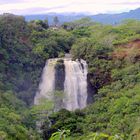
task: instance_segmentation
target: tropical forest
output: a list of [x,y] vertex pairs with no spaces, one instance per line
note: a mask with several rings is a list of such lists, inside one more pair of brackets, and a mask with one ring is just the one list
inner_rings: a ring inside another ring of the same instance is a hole
[[140,140],[140,21],[135,19],[127,19],[117,24],[104,24],[93,20],[89,17],[86,17],[71,21],[60,23],[59,17],[55,16],[51,25],[46,17],[44,20],[39,19],[27,21],[24,16],[17,15],[8,13],[0,14],[0,140]]

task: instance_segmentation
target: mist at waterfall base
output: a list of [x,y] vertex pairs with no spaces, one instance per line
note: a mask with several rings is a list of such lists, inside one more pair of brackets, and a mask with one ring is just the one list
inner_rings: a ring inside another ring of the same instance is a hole
[[[57,111],[63,108],[64,108],[71,111],[78,109],[82,109],[86,107],[87,103],[88,95],[88,86],[87,77],[88,69],[86,61],[82,60],[82,59],[74,61],[70,58],[58,59],[54,58],[56,59],[51,59],[47,60],[46,64],[43,70],[41,81],[39,85],[39,86],[38,90],[34,99],[34,104],[38,105],[40,100],[40,99],[45,98],[50,101],[54,102],[55,106],[55,110],[57,110]],[[57,61],[58,62],[61,61],[61,65],[57,65]],[[62,95],[56,95],[60,93],[64,94]],[[62,92],[57,92],[60,91]]]

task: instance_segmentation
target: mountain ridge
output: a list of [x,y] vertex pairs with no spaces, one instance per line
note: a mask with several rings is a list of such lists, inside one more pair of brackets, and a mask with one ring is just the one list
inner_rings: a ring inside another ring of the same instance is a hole
[[65,22],[69,22],[80,19],[80,18],[89,17],[93,20],[93,21],[98,22],[105,24],[117,24],[121,22],[126,19],[135,19],[140,20],[140,8],[138,8],[134,10],[130,10],[129,12],[125,12],[116,14],[101,14],[93,15],[89,15],[89,13],[59,13],[61,14],[53,13],[44,14],[32,15],[25,15],[25,19],[28,21],[35,20],[43,20],[47,18],[49,22],[50,25],[54,24],[53,23],[53,19],[56,15],[59,19],[61,25],[62,24]]

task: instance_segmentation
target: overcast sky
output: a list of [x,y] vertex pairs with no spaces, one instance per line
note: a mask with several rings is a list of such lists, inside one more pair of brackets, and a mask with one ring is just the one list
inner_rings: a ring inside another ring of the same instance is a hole
[[37,14],[53,12],[61,13],[64,12],[77,12],[75,13],[82,12],[87,12],[91,14],[106,13],[118,13],[131,10],[131,9],[135,9],[140,7],[140,0],[0,0],[0,14],[3,13],[10,13],[26,15],[29,14]]

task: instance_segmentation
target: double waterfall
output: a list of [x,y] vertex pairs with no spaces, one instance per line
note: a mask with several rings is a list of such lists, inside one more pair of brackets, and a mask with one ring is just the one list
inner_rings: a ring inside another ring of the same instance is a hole
[[[55,102],[56,98],[55,94],[57,94],[57,89],[61,90],[63,92],[63,96],[59,97],[60,98],[58,104],[56,104],[56,107],[59,108],[64,108],[70,110],[81,109],[87,106],[87,95],[88,97],[87,90],[87,64],[83,59],[74,61],[70,59],[72,58],[63,58],[62,60],[58,59],[51,59],[47,60],[46,64],[43,70],[42,79],[39,85],[39,88],[34,99],[34,104],[39,104],[39,100],[42,98],[45,98],[54,102]],[[60,66],[59,68],[59,64],[57,68],[57,63],[60,61],[62,61]]]

